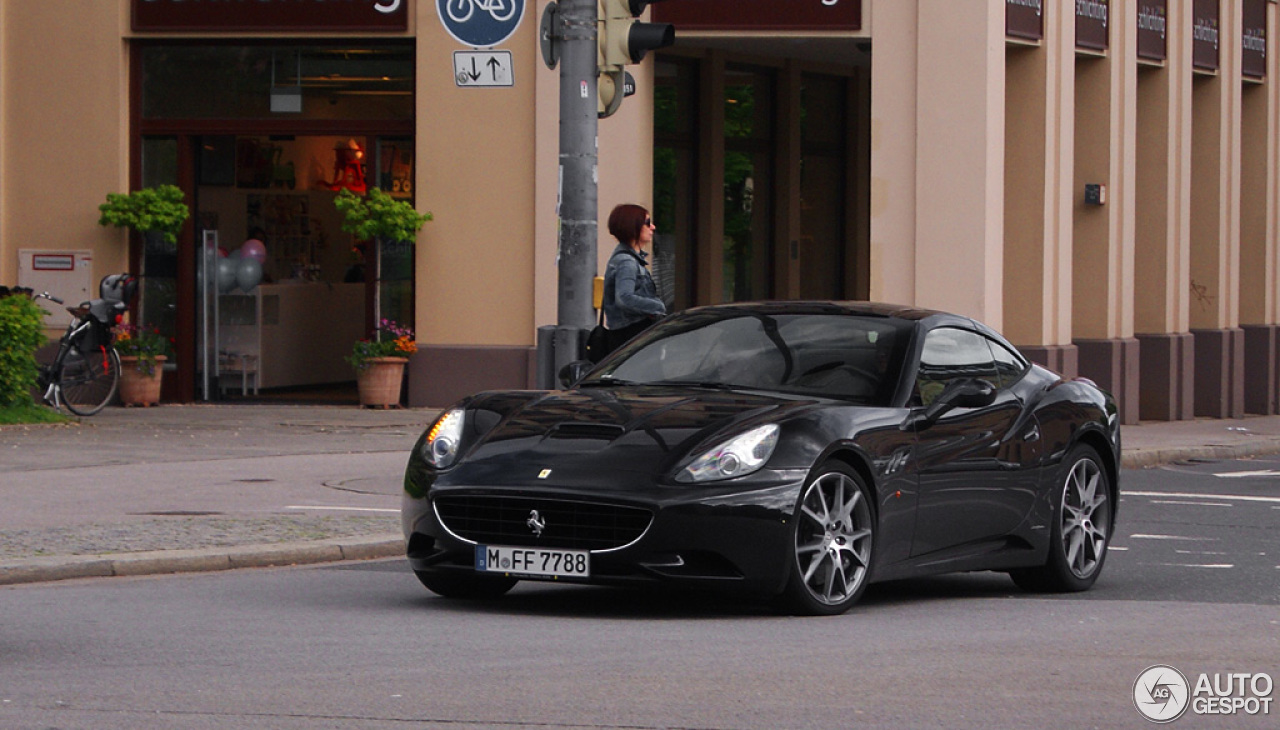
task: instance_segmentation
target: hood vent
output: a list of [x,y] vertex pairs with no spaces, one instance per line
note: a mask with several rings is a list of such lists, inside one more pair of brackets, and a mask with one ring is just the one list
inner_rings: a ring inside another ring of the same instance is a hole
[[624,435],[626,431],[624,427],[619,425],[582,422],[563,422],[552,428],[549,434],[550,438],[569,439],[598,439],[611,441]]

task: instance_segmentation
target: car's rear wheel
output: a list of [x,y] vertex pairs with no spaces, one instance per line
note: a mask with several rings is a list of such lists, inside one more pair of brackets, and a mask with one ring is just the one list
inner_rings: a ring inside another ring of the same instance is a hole
[[875,530],[869,490],[853,469],[839,462],[831,462],[820,467],[804,487],[794,515],[790,564],[791,574],[782,597],[785,609],[807,615],[835,615],[848,610],[861,596],[868,582],[875,539]]
[[429,571],[415,571],[416,576],[425,587],[437,594],[448,598],[471,599],[491,599],[501,597],[517,584],[517,579],[497,576],[486,576],[462,573],[445,573]]
[[1078,445],[1067,455],[1061,475],[1061,486],[1055,497],[1056,505],[1048,559],[1043,566],[1012,571],[1010,575],[1019,587],[1030,591],[1071,592],[1087,590],[1095,582],[1103,567],[1112,526],[1111,490],[1107,473],[1096,451],[1087,445]]

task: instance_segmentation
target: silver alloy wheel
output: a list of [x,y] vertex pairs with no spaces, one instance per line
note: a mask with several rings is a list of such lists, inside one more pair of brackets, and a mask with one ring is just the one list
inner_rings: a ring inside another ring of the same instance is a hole
[[1110,521],[1110,511],[1105,481],[1096,462],[1088,458],[1081,458],[1068,473],[1064,487],[1061,514],[1061,533],[1065,560],[1068,567],[1077,578],[1088,578],[1098,569],[1105,551]]
[[809,485],[803,497],[795,541],[795,555],[804,586],[815,600],[828,605],[840,604],[855,595],[866,578],[870,563],[873,534],[871,512],[863,491],[850,477],[838,470],[821,475]]

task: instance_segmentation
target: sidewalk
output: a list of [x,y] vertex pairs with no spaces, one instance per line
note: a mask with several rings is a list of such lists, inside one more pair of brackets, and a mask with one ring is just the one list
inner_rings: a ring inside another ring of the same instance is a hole
[[234,405],[195,404],[139,408],[111,408],[67,426],[0,426],[0,584],[82,577],[180,572],[385,557],[404,554],[398,514],[403,472],[409,450],[439,411],[432,409],[371,410],[350,406]]
[[[172,405],[146,409],[112,408],[68,426],[0,426],[0,585],[81,577],[153,574],[402,556],[398,511],[403,470],[409,449],[437,413],[434,409],[370,410],[347,406],[239,405]],[[1149,423],[1122,428],[1125,468],[1140,468],[1193,458],[1228,459],[1280,452],[1280,416]]]

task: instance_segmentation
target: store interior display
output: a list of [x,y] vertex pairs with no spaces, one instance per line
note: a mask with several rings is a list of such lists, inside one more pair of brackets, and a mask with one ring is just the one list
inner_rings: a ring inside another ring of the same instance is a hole
[[388,144],[372,151],[367,138],[340,136],[271,136],[210,139],[198,190],[197,224],[203,231],[216,231],[219,244],[210,283],[217,287],[218,305],[211,316],[218,337],[218,389],[243,392],[260,388],[287,387],[350,380],[350,369],[343,359],[353,341],[364,334],[366,245],[341,230],[342,217],[332,202],[341,189],[360,194],[377,185],[399,198],[411,199],[412,155]]

